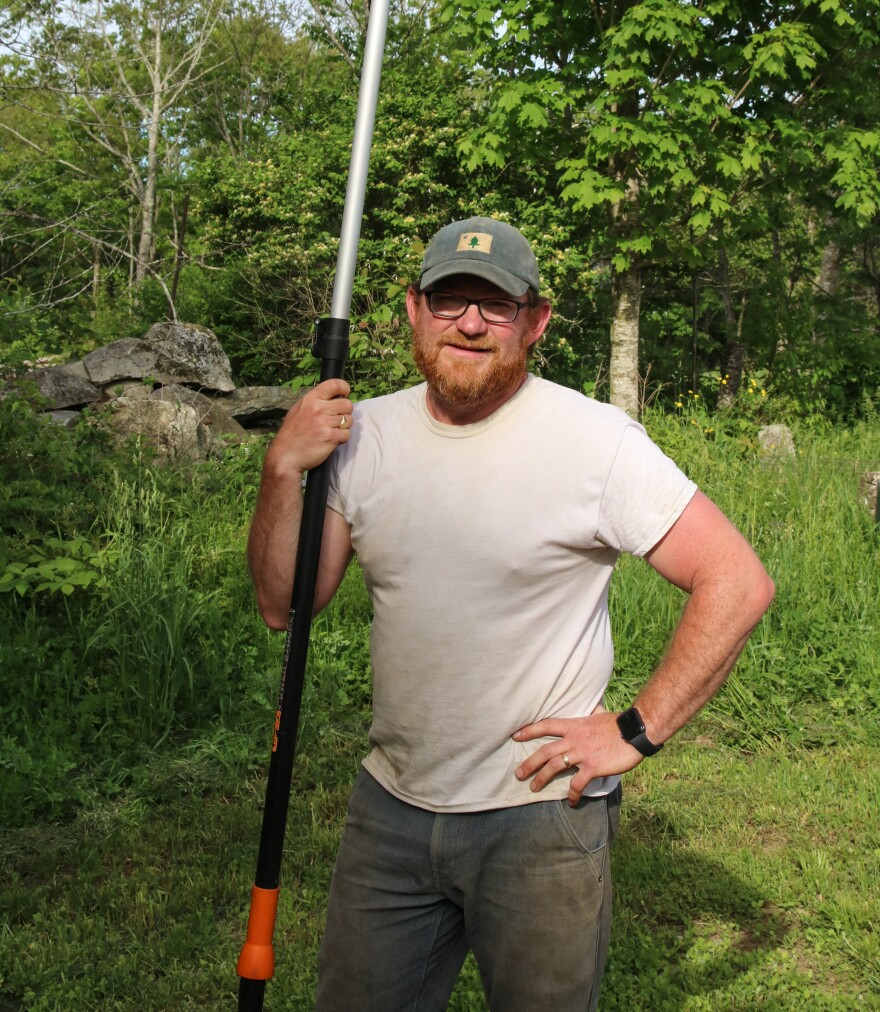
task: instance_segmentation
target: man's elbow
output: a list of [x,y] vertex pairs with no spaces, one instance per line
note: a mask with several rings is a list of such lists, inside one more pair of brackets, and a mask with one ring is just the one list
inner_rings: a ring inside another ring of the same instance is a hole
[[257,604],[259,613],[266,626],[273,631],[283,631],[287,629],[289,617],[289,611],[278,605],[277,601],[264,599],[258,594]]
[[[259,614],[268,628],[274,631],[284,631],[288,628],[290,612],[274,600],[264,600],[258,595],[257,603]],[[332,593],[324,596],[316,596],[315,602],[312,613],[313,618],[327,606],[332,598]]]
[[748,597],[748,609],[754,617],[755,625],[769,608],[775,596],[775,584],[762,565],[758,562],[755,573],[750,582]]

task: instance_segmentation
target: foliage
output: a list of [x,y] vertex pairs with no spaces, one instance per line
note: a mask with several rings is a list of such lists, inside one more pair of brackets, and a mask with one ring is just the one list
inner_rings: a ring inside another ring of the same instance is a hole
[[[740,382],[729,360],[738,345],[748,371],[766,371],[770,388],[803,415],[823,411],[844,421],[858,416],[878,389],[878,66],[877,5],[838,0],[789,8],[759,0],[694,5],[670,0],[572,6],[551,0],[497,3],[395,4],[389,27],[352,312],[351,380],[358,396],[399,388],[415,381],[402,302],[424,244],[437,226],[472,213],[492,213],[520,225],[534,244],[556,313],[535,367],[549,377],[606,396],[611,350],[608,322],[619,308],[621,277],[631,269],[641,277],[640,382],[672,389],[696,388],[702,374],[721,370]],[[169,311],[170,286],[178,266],[177,314],[216,329],[242,382],[309,384],[317,373],[310,351],[313,320],[328,312],[355,108],[365,9],[314,3],[308,8],[251,0],[151,3],[106,5],[103,36],[94,5],[15,3],[4,8],[0,58],[4,102],[0,115],[0,365],[15,369],[49,354],[71,358],[120,336],[138,336]],[[147,39],[178,60],[179,75],[156,86]],[[162,110],[153,148],[143,95],[154,95]]]
[[[553,0],[529,8],[528,24],[520,0],[499,4],[468,0],[442,6],[442,17],[485,67],[486,107],[461,148],[469,166],[490,165],[505,172],[528,171],[545,180],[540,203],[568,203],[570,217],[578,222],[584,260],[611,268],[613,326],[634,298],[616,287],[617,278],[651,269],[650,285],[662,291],[681,272],[709,274],[726,301],[730,294],[720,266],[728,244],[748,260],[772,237],[772,253],[741,287],[756,324],[734,335],[730,315],[722,320],[720,342],[691,367],[692,378],[706,366],[722,367],[732,344],[744,344],[759,367],[774,368],[775,349],[782,344],[793,351],[787,362],[792,380],[822,385],[831,370],[833,385],[850,383],[841,355],[831,368],[811,356],[811,331],[800,330],[788,310],[793,300],[809,315],[815,295],[799,264],[780,258],[784,218],[800,217],[815,252],[817,221],[833,221],[836,234],[853,227],[865,237],[874,229],[880,191],[876,122],[878,45],[876,9],[838,0],[794,10],[771,4],[714,3],[698,7],[673,0],[593,4],[590,15]],[[655,345],[647,344],[639,361],[618,355],[630,383],[663,363]],[[614,358],[623,343],[612,342],[612,383],[620,374]],[[839,409],[837,390],[827,407]],[[870,344],[876,349],[875,313]],[[692,340],[694,360],[698,353],[696,332]],[[873,391],[876,373],[865,384]]]
[[[117,454],[87,421],[71,430],[42,422],[24,402],[8,398],[0,403],[2,530],[0,541],[0,606],[5,634],[0,651],[3,691],[0,721],[5,742],[4,799],[15,819],[29,818],[32,811],[64,812],[79,795],[77,776],[106,761],[125,761],[177,729],[184,711],[190,720],[205,721],[230,709],[232,698],[251,694],[245,687],[259,667],[266,637],[258,637],[230,669],[230,660],[250,622],[237,603],[250,599],[242,542],[258,466],[246,448],[188,474],[154,469],[139,449]],[[55,743],[44,749],[34,747],[40,735]],[[197,525],[206,507],[218,514]],[[238,566],[228,567],[229,556],[238,558]]]

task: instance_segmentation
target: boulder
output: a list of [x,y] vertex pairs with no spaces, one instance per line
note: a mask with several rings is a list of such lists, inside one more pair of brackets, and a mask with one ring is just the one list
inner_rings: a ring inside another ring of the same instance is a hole
[[250,438],[246,430],[224,410],[225,399],[219,402],[187,387],[177,384],[168,384],[154,390],[150,396],[154,400],[164,401],[189,405],[195,410],[199,427],[210,427],[212,433],[218,437],[232,437],[239,442]]
[[56,410],[46,413],[46,416],[52,423],[68,429],[77,423],[81,416],[81,412],[76,410]]
[[861,503],[871,512],[877,522],[880,523],[880,496],[878,496],[878,487],[880,487],[880,471],[867,471],[862,474],[859,484],[859,495]]
[[155,367],[151,374],[161,383],[173,382],[194,385],[201,388],[223,392],[235,390],[230,363],[217,338],[208,328],[193,324],[161,323],[152,326],[142,340],[156,353]]
[[198,431],[199,425],[196,411],[188,405],[160,400],[120,397],[109,402],[106,408],[98,417],[99,424],[108,426],[120,442],[132,436],[138,436],[148,441],[161,457],[171,460],[183,458],[197,458],[202,455]]
[[762,427],[757,435],[761,459],[766,463],[780,463],[794,458],[796,454],[793,436],[789,426],[776,424]]
[[102,393],[83,373],[77,362],[72,365],[64,365],[34,370],[7,385],[5,393],[12,389],[21,391],[31,384],[35,387],[39,394],[48,401],[51,409],[60,409],[81,407],[100,399]]
[[247,425],[280,421],[293,405],[303,395],[302,391],[294,392],[285,387],[271,386],[252,386],[238,388],[218,399],[228,414],[241,423]]
[[121,380],[140,379],[154,375],[158,356],[156,351],[146,340],[124,338],[95,350],[84,357],[82,364],[91,382],[99,386],[109,386]]
[[107,385],[102,388],[102,394],[105,400],[109,400],[121,397],[125,397],[135,399],[148,399],[152,391],[152,386],[142,381],[119,381]]

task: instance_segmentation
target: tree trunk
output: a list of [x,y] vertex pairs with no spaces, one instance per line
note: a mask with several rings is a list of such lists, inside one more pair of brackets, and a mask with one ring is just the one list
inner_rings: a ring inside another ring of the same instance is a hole
[[160,126],[162,111],[162,42],[160,25],[157,20],[154,38],[154,63],[151,69],[152,87],[152,113],[148,128],[148,142],[144,196],[141,213],[141,231],[137,258],[136,283],[141,284],[145,279],[153,259],[156,197],[159,167],[158,152]]
[[[612,316],[610,336],[611,345],[609,375],[611,403],[627,412],[633,418],[639,418],[639,352],[640,278],[641,264],[637,257],[631,255],[628,268],[621,270],[614,269],[612,276]],[[639,180],[629,176],[626,185],[626,194],[615,206],[612,212],[613,227],[618,241],[626,240],[637,234],[639,223]]]
[[100,292],[101,264],[101,249],[98,243],[93,243],[93,253],[92,276],[91,289],[92,287],[92,318],[97,314]]
[[836,296],[840,282],[842,253],[839,244],[834,241],[830,241],[824,246],[819,272],[816,278],[815,283],[821,294],[831,298]]
[[639,324],[641,288],[640,283],[640,267],[634,264],[627,270],[620,272],[615,271],[612,278],[612,306],[610,376],[610,402],[634,418],[639,418]]
[[692,278],[691,334],[691,389],[698,390],[698,370],[699,366],[698,357],[699,291],[699,274],[695,271]]
[[722,382],[718,400],[718,407],[728,407],[733,404],[740,390],[745,357],[745,348],[741,340],[733,307],[728,257],[723,240],[719,243],[718,262],[718,278],[724,313],[725,346],[721,371]]

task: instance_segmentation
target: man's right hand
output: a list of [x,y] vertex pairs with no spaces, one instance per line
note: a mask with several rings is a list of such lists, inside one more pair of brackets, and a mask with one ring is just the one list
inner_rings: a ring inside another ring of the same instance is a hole
[[307,392],[290,410],[266,453],[266,467],[278,473],[289,475],[302,474],[323,462],[337,446],[350,438],[353,406],[348,397],[351,388],[343,379],[329,379]]

